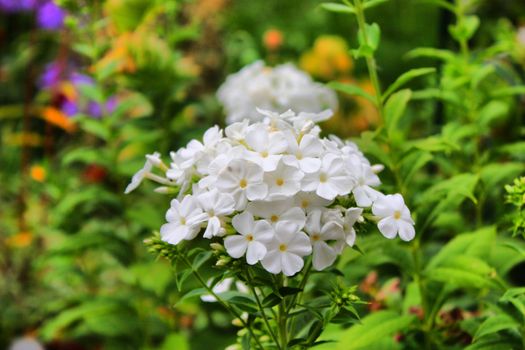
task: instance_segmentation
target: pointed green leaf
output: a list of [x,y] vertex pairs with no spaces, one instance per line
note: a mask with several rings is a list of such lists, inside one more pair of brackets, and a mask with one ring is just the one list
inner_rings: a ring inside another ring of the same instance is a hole
[[474,336],[474,343],[480,338],[486,335],[496,333],[500,331],[505,330],[511,329],[519,327],[519,325],[514,319],[509,316],[505,314],[500,314],[496,315],[490,316],[479,326]]
[[378,104],[375,96],[371,95],[365,91],[360,87],[359,86],[335,81],[333,81],[329,83],[328,82],[327,86],[338,91],[351,95],[362,97],[373,103],[374,105]]
[[335,347],[336,350],[348,350],[368,348],[373,349],[373,344],[379,340],[391,336],[397,332],[407,329],[414,320],[416,316],[401,316],[392,311],[380,311],[371,314],[362,319],[361,324],[357,324],[346,330],[341,335],[338,343]]
[[405,111],[408,103],[411,97],[411,90],[405,89],[391,95],[387,101],[385,105],[384,111],[385,115],[385,123],[387,130],[388,135],[392,136],[395,130],[398,126],[398,123]]
[[329,3],[324,3],[320,5],[323,9],[331,12],[340,13],[345,13],[356,14],[355,9],[354,7],[349,5],[350,4]]
[[390,85],[383,95],[383,100],[386,100],[390,95],[396,91],[401,87],[412,80],[416,78],[421,76],[430,74],[436,72],[435,68],[419,68],[417,69],[413,69],[406,72],[397,78],[395,82]]
[[363,7],[365,10],[368,9],[378,6],[389,1],[390,0],[370,0],[364,3]]

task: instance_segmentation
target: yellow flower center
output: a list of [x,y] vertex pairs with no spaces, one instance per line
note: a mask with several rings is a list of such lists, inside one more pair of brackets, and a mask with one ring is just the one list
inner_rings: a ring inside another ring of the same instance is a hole
[[240,180],[239,184],[240,188],[244,189],[245,188],[247,187],[247,180],[243,178],[243,179]]
[[279,219],[280,218],[276,215],[272,215],[270,219],[272,222],[277,222]]
[[301,207],[304,209],[308,207],[309,206],[309,202],[307,200],[303,200],[301,203]]
[[269,155],[267,151],[262,151],[264,152],[260,152],[260,155],[264,158],[268,157],[268,155]]
[[298,152],[296,155],[296,157],[298,160],[302,160],[303,158],[303,157],[302,153]]
[[285,244],[281,244],[279,245],[279,249],[281,252],[285,252],[287,250],[287,246]]
[[276,178],[276,185],[278,186],[282,186],[284,184],[284,180],[282,178],[278,178],[277,180]]
[[320,239],[320,235],[318,234],[313,234],[312,236],[312,240],[315,241],[321,240]]
[[249,241],[253,241],[253,239],[254,239],[252,234],[248,234],[247,236],[246,234],[246,240]]
[[328,178],[326,174],[324,173],[320,173],[319,177],[319,181],[322,183],[326,182]]
[[399,220],[401,217],[401,212],[399,211],[395,211],[393,215],[394,219]]
[[186,219],[184,218],[180,218],[180,224],[182,225],[186,225]]

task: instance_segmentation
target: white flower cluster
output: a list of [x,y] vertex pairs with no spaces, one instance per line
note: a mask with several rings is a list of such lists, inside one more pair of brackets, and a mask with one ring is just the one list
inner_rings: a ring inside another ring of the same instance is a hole
[[231,123],[241,121],[246,118],[252,121],[261,121],[264,116],[259,113],[256,108],[266,109],[279,112],[283,112],[289,109],[300,112],[318,113],[327,109],[337,110],[337,98],[335,92],[318,83],[314,82],[308,74],[300,70],[290,63],[277,66],[273,68],[265,66],[261,60],[245,67],[235,74],[230,75],[218,91],[217,96],[224,107],[227,117],[227,122]]
[[[145,167],[134,176],[130,187],[135,188],[143,178],[153,179],[164,185],[174,185],[180,188],[178,198],[173,199],[160,232],[163,240],[175,245],[185,240],[192,240],[201,233],[204,238],[222,237],[226,251],[232,258],[239,259],[244,257],[250,266],[260,262],[265,269],[274,274],[283,273],[289,277],[303,269],[303,258],[312,254],[312,264],[317,271],[331,266],[345,246],[352,246],[356,238],[355,225],[364,221],[363,210],[370,207],[381,233],[390,239],[398,235],[404,240],[411,240],[415,235],[412,219],[401,195],[384,195],[375,189],[381,182],[376,174],[381,167],[371,165],[355,144],[337,139],[319,137],[320,129],[313,121],[323,117],[317,114],[286,112],[282,114],[259,110],[266,117],[264,121],[251,123],[247,120],[230,125],[223,131],[216,126],[209,129],[204,135],[203,142],[193,140],[186,147],[171,153],[172,162],[168,169],[157,154],[147,156]],[[165,178],[150,173],[153,166],[165,171]],[[345,208],[343,203],[355,203],[356,207]],[[159,191],[167,191],[168,187],[161,187]]]

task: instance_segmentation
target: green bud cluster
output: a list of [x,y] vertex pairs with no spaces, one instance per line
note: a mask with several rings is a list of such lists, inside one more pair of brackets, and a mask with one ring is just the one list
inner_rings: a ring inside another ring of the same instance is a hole
[[179,253],[177,246],[169,244],[161,240],[160,234],[156,231],[153,236],[144,240],[144,243],[148,249],[149,252],[172,261],[176,259]]

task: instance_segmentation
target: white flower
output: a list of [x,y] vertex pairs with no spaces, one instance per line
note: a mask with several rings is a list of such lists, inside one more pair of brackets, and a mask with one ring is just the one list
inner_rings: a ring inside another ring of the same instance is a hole
[[282,272],[287,276],[292,276],[301,270],[304,265],[303,257],[312,253],[312,249],[309,238],[304,232],[300,231],[297,226],[283,223],[278,223],[275,228],[275,234],[273,240],[267,244],[268,252],[261,262],[263,267],[269,272],[275,274]]
[[246,135],[248,131],[249,121],[248,119],[244,119],[240,122],[237,122],[230,125],[225,128],[225,133],[228,138],[234,141],[241,143],[245,140]]
[[411,217],[410,212],[404,202],[403,197],[399,194],[380,196],[373,204],[372,209],[373,214],[380,217],[381,219],[378,223],[378,227],[380,231],[386,238],[393,239],[398,234],[401,239],[405,241],[410,241],[415,237],[414,222]]
[[275,170],[279,162],[282,157],[282,153],[287,149],[288,145],[283,133],[281,132],[273,132],[271,133],[260,125],[255,124],[246,135],[245,141],[247,145],[251,150],[246,152],[248,160],[260,165],[264,171],[271,171]]
[[352,191],[357,205],[361,207],[367,207],[371,206],[373,202],[381,193],[374,189],[370,186],[377,186],[381,183],[378,176],[374,173],[372,168],[369,164],[363,163],[359,157],[354,154],[347,159],[347,168],[354,180],[355,184]]
[[239,258],[246,254],[246,260],[248,264],[253,265],[262,259],[266,255],[267,251],[266,244],[271,241],[274,235],[274,231],[272,227],[267,221],[263,220],[255,221],[252,214],[247,211],[235,216],[232,221],[232,225],[239,234],[240,235],[227,236],[224,241],[226,250],[231,257],[235,258]]
[[[235,282],[235,286],[238,291],[242,293],[248,293],[249,291],[248,287],[243,283],[231,277],[224,279],[213,286],[212,290],[215,294],[219,295],[232,289],[232,286]],[[202,301],[207,302],[216,302],[217,300],[213,295],[209,294],[205,294],[200,297]],[[212,281],[211,279],[207,283],[209,287]]]
[[224,231],[221,225],[221,217],[234,213],[235,202],[234,199],[230,194],[224,193],[219,193],[217,189],[215,188],[210,191],[200,194],[197,198],[200,205],[204,212],[208,216],[206,229],[203,236],[205,238],[211,238],[214,236],[220,236],[224,235]]
[[238,159],[233,159],[219,174],[216,185],[220,191],[230,193],[234,198],[236,202],[236,209],[240,210],[244,209],[247,203],[247,200],[261,200],[265,198],[268,191],[268,187],[263,181],[263,171],[261,167],[249,161]]
[[345,170],[343,162],[341,158],[333,154],[326,154],[323,158],[320,170],[314,173],[305,175],[302,182],[302,191],[315,191],[317,195],[328,200],[333,200],[336,196],[348,194],[353,189],[353,182],[351,178]]
[[323,198],[319,196],[314,192],[299,192],[294,197],[295,201],[295,205],[299,207],[308,213],[313,210],[318,209],[325,208],[333,202]]
[[314,82],[308,75],[291,64],[280,65],[274,68],[266,67],[261,60],[245,67],[237,73],[230,75],[219,89],[217,95],[225,110],[228,123],[240,121],[246,118],[252,121],[262,120],[261,114],[256,111],[256,107],[264,109],[270,109],[277,112],[283,112],[289,109],[302,112],[318,113],[327,109],[337,109],[337,98],[335,93],[321,84]]
[[355,242],[356,238],[356,232],[354,228],[354,224],[358,221],[363,211],[363,208],[348,208],[345,214],[343,226],[344,231],[345,235],[345,240],[348,246],[353,246]]
[[314,269],[320,271],[333,264],[338,255],[341,251],[343,247],[345,238],[342,226],[335,222],[331,221],[322,223],[322,210],[316,210],[309,213],[306,221],[305,230],[309,235],[313,249],[313,257],[312,262]]
[[298,140],[293,134],[289,133],[288,136],[288,150],[286,151],[290,154],[284,156],[283,160],[285,164],[295,166],[299,168],[306,173],[310,173],[318,171],[321,166],[321,157],[324,151],[323,146],[319,138],[313,135],[307,134],[303,136]]
[[296,194],[301,188],[301,181],[305,174],[293,166],[288,166],[281,162],[280,161],[275,171],[265,173],[264,178],[265,183],[268,184],[268,196],[265,200],[277,200],[289,198]]
[[136,173],[133,176],[130,183],[127,186],[124,192],[126,194],[130,193],[138,187],[144,179],[150,175],[152,175],[151,173],[152,167],[161,162],[160,157],[160,153],[156,152],[155,153],[146,155],[146,161],[142,169],[141,169]]
[[180,203],[177,199],[172,200],[170,209],[167,211],[166,216],[167,223],[161,226],[160,233],[163,241],[175,245],[179,243],[183,240],[190,240],[194,238],[199,231],[200,225],[206,218],[203,214],[201,209],[198,205],[196,199],[191,195],[186,195]]
[[304,226],[306,218],[304,212],[301,208],[294,206],[293,200],[287,199],[285,200],[273,201],[269,202],[265,201],[257,201],[249,203],[246,209],[256,216],[266,219],[274,226],[280,223],[297,226],[301,230]]

